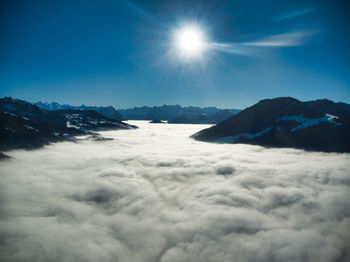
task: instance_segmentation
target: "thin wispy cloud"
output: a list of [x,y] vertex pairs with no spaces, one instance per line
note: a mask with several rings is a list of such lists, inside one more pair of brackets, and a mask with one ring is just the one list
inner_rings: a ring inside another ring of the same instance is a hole
[[275,19],[276,21],[280,20],[284,20],[300,16],[306,15],[315,11],[317,9],[314,7],[312,8],[307,8],[293,12],[289,13],[279,16]]
[[243,43],[242,44],[242,45],[251,46],[272,47],[282,47],[299,46],[304,44],[307,40],[308,39],[316,33],[315,31],[293,31],[295,32],[291,32],[280,34],[268,36],[254,41]]
[[239,43],[210,43],[209,46],[210,49],[216,51],[232,54],[236,55],[249,56],[256,56],[257,54],[252,48],[246,47],[243,45]]
[[307,43],[308,40],[318,32],[315,30],[295,31],[279,34],[266,36],[261,38],[250,41],[245,42],[229,43],[209,43],[208,46],[210,50],[232,54],[237,55],[255,57],[261,57],[265,53],[268,48],[280,48],[297,46],[301,46]]

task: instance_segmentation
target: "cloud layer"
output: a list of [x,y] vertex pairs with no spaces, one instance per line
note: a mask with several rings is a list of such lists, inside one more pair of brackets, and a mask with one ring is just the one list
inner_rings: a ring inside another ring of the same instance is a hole
[[181,261],[344,261],[350,260],[347,245],[350,241],[350,154],[329,154],[289,149],[266,149],[259,146],[212,144],[191,140],[188,136],[206,127],[202,125],[159,125],[131,121],[141,127],[135,130],[101,132],[105,136],[115,140],[98,142],[88,140],[77,143],[58,143],[33,152],[15,151],[8,154],[14,158],[0,163],[0,256],[2,261],[160,261],[164,262]]

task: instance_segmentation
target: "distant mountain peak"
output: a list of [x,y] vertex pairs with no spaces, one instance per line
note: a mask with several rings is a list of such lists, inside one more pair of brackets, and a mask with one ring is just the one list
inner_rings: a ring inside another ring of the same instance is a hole
[[[179,105],[163,105],[161,106],[157,106],[149,107],[145,106],[141,107],[137,107],[126,109],[119,109],[118,111],[123,115],[125,119],[136,120],[149,120],[156,119],[169,120],[171,121],[175,119],[180,117],[187,120],[185,121],[192,121],[198,122],[200,117],[203,115],[210,117],[222,110],[215,107],[205,107],[203,108],[195,106],[189,106],[183,107]],[[230,113],[234,114],[241,110],[238,109],[229,109]],[[201,121],[206,121],[202,119]]]
[[104,106],[85,106],[87,105],[83,104],[80,106],[73,106],[66,104],[62,105],[56,102],[52,102],[52,103],[45,102],[43,103],[39,101],[40,102],[34,103],[38,106],[44,109],[49,110],[60,110],[65,109],[86,110],[93,110],[100,113],[101,114],[112,119],[119,120],[119,121],[123,120],[123,117],[114,107],[110,106],[102,107]]

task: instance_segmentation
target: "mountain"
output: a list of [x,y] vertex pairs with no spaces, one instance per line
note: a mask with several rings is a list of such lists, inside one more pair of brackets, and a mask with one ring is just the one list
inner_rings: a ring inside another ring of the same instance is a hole
[[135,127],[114,119],[108,118],[93,110],[78,110],[72,109],[49,111],[41,108],[35,105],[22,100],[5,97],[0,100],[0,150],[6,150],[20,148],[36,148],[52,142],[67,140],[72,140],[77,135],[93,134],[93,131],[108,129],[130,129]]
[[209,117],[209,122],[212,123],[216,124],[228,119],[229,118],[236,114],[237,112],[236,113],[232,113],[232,111],[225,109],[226,110],[221,110],[219,111],[215,114]]
[[166,123],[164,122],[159,119],[155,119],[149,122],[150,123],[159,124],[162,123]]
[[325,99],[319,99],[321,100],[309,101],[305,102],[306,104],[314,110],[319,112],[323,114],[330,114],[338,116],[342,116],[344,117],[349,115],[350,111],[350,105],[345,103],[340,102],[338,103],[334,103],[333,101]]
[[[40,102],[34,103],[41,108],[49,111],[69,109],[82,110],[93,110],[101,114],[106,117],[121,121],[126,119],[131,120],[149,120],[154,119],[171,120],[175,119],[173,123],[182,123],[180,119],[183,119],[184,123],[199,123],[198,117],[199,119],[203,114],[207,116],[205,121],[202,123],[218,123],[218,119],[222,119],[221,121],[229,117],[223,118],[221,117],[219,112],[223,110],[213,107],[207,107],[203,108],[191,106],[187,107],[182,107],[179,105],[165,105],[157,107],[136,107],[128,109],[120,109],[117,111],[114,107],[110,106],[106,107],[88,106],[83,105],[79,106],[73,106],[66,104],[61,105],[61,104],[54,102],[50,103],[44,102],[46,103]],[[231,113],[231,116],[241,110],[235,109],[228,109],[225,114]],[[220,115],[209,118],[218,113]]]
[[124,119],[123,117],[114,107],[110,106],[105,107],[89,106],[82,105],[80,106],[72,106],[67,104],[61,105],[55,102],[49,103],[45,102],[45,103],[40,102],[35,103],[35,106],[36,105],[43,109],[51,111],[54,110],[74,109],[77,110],[92,110],[97,112],[104,116],[115,120],[119,120],[120,121]]
[[236,143],[244,143],[275,147],[291,147],[330,152],[350,152],[350,114],[349,105],[344,103],[335,103],[329,100],[319,100],[303,102],[290,97],[282,97],[273,99],[265,99],[252,106],[245,109],[237,114],[213,127],[201,131],[191,136],[197,140],[213,142]]
[[[162,105],[164,106],[152,107],[146,107],[148,106],[140,107],[136,107],[128,109],[117,109],[122,114],[125,119],[134,120],[149,120],[154,119],[171,120],[175,119],[179,117],[184,118],[197,118],[202,115],[211,116],[222,110],[215,107],[207,107],[203,108],[191,106],[187,107],[182,107],[179,105]],[[229,109],[230,112],[234,114],[241,110],[235,109]]]
[[189,115],[183,114],[175,118],[168,121],[168,123],[173,123],[194,124],[217,124],[235,115],[228,110],[221,110],[214,113],[216,114],[210,115],[203,114],[197,115]]

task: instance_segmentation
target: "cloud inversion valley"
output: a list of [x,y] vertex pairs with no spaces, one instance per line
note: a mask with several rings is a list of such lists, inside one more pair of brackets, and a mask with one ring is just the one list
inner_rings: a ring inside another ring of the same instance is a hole
[[115,139],[110,141],[97,141],[83,140],[77,143],[69,142],[56,143],[39,150],[29,151],[16,150],[7,154],[13,158],[0,162],[0,261],[118,261],[122,262],[227,261],[350,261],[350,255],[347,249],[350,242],[350,154],[310,152],[293,149],[273,149],[241,144],[216,144],[196,141],[188,137],[208,125],[189,125],[151,124],[141,121],[129,121],[141,128],[134,130],[106,131],[101,135]]

